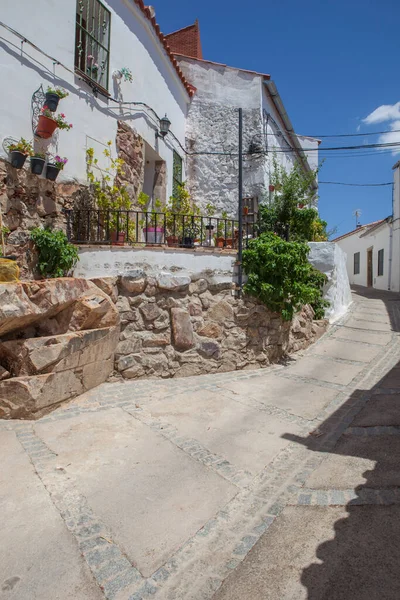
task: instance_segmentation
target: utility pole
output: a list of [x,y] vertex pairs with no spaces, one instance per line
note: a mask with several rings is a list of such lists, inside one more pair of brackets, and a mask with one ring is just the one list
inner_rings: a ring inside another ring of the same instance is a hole
[[239,134],[238,147],[239,157],[238,166],[239,170],[238,183],[238,197],[239,225],[238,248],[238,262],[237,260],[238,268],[238,294],[240,297],[242,290],[243,275],[242,270],[242,261],[243,241],[242,237],[243,233],[243,113],[242,108],[239,108]]

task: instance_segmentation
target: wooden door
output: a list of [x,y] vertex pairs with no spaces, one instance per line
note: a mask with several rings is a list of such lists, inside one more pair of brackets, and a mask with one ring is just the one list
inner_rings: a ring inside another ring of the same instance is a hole
[[367,250],[367,284],[368,288],[373,286],[373,251],[374,250],[371,249]]

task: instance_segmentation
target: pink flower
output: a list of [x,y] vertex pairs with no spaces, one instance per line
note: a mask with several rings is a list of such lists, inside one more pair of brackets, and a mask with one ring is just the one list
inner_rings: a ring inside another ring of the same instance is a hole
[[61,116],[63,118],[65,118],[65,114],[61,113],[60,117]]
[[88,55],[87,59],[89,60],[93,60],[94,58],[94,56],[92,55]]
[[74,126],[71,124],[69,124],[69,127],[72,128]]

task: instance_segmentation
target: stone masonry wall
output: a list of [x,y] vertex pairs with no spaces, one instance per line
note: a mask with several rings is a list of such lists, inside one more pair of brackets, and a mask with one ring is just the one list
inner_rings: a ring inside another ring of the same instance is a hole
[[313,311],[308,305],[295,317],[292,323],[284,323],[279,316],[268,311],[265,306],[251,298],[236,299],[232,294],[231,284],[216,282],[205,274],[193,276],[168,272],[146,272],[138,268],[118,277],[99,278],[93,281],[115,300],[121,319],[120,341],[116,349],[115,371],[125,379],[153,377],[169,378],[242,369],[253,369],[265,367],[286,355],[305,348],[317,339],[326,330],[326,321],[313,321]]
[[62,183],[55,183],[32,174],[28,168],[17,170],[12,167],[9,162],[0,159],[0,207],[2,212],[4,225],[11,229],[6,241],[6,255],[17,255],[17,261],[21,271],[21,278],[26,280],[35,278],[36,256],[33,245],[30,240],[30,231],[33,227],[50,225],[58,229],[66,230],[66,219],[61,209],[70,206],[85,187],[74,182]]

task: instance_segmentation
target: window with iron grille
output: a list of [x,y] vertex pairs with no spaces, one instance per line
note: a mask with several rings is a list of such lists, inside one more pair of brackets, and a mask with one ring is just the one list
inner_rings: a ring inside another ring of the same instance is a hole
[[183,169],[183,163],[182,158],[174,150],[173,155],[173,190],[172,195],[176,198],[179,191],[179,187],[182,183]]
[[356,252],[358,253],[354,253],[354,274],[359,274],[360,272],[360,252]]
[[378,276],[383,276],[384,272],[384,249],[382,249],[378,251]]
[[108,89],[110,32],[111,17],[110,13],[99,0],[77,0],[76,19],[75,60],[75,69],[106,90]]

